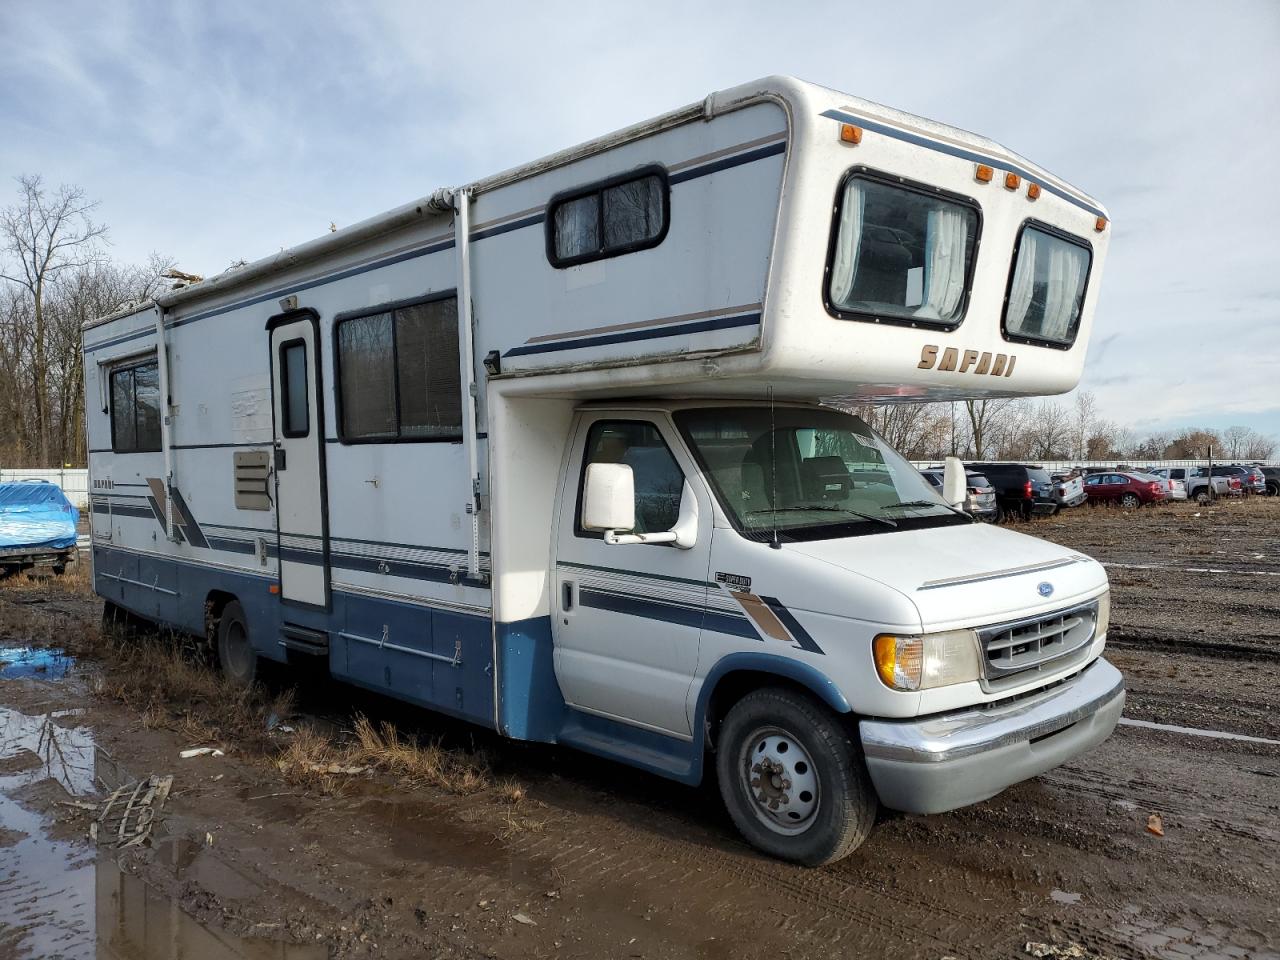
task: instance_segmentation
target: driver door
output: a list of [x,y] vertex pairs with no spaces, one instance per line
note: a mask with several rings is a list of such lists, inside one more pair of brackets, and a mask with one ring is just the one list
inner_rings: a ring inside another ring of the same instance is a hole
[[[577,420],[570,461],[561,490],[555,558],[553,562],[553,632],[556,676],[567,704],[579,710],[686,738],[692,733],[685,701],[698,663],[699,639],[706,601],[712,511],[709,499],[665,416],[593,411]],[[623,463],[633,467],[637,534],[669,530],[676,524],[685,478],[700,503],[696,544],[688,550],[665,544],[606,544],[601,533],[581,527],[583,481],[586,465],[595,462]]]

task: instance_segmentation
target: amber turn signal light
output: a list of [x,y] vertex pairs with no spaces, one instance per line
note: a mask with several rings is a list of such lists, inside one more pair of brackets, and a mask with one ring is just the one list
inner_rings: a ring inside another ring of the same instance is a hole
[[840,138],[842,142],[856,145],[860,143],[862,138],[863,133],[863,129],[853,124],[843,123],[840,129]]
[[995,173],[991,166],[983,164],[976,165],[975,177],[978,182],[991,182]]

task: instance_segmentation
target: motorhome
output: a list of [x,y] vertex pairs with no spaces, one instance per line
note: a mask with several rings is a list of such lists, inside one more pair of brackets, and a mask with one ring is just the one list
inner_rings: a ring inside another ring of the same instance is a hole
[[715,775],[731,818],[749,842],[775,856],[813,865],[843,857],[867,837],[878,805],[927,815],[980,801],[1092,748],[1113,730],[1125,698],[1121,674],[1102,658],[1111,601],[1103,567],[1076,551],[973,520],[961,511],[963,470],[950,503],[848,408],[850,404],[1056,394],[1081,377],[1111,225],[1098,201],[991,140],[791,78],[771,78],[724,91],[649,121],[464,186],[438,190],[392,211],[103,318],[84,329],[95,587],[109,607],[209,639],[229,677],[248,685],[262,661],[327,667],[334,677],[526,740],[565,744],[690,785]]

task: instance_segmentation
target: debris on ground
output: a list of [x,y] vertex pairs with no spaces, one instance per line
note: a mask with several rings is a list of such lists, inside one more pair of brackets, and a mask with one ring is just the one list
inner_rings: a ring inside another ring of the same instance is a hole
[[1165,835],[1161,816],[1157,813],[1152,813],[1148,818],[1146,826],[1147,831],[1156,836],[1161,837]]
[[1052,960],[1116,960],[1112,956],[1088,950],[1080,944],[1073,941],[1062,943],[1044,943],[1028,941],[1025,945],[1024,950],[1028,955],[1038,958],[1052,958]]
[[521,924],[531,926],[535,926],[537,925],[536,921],[524,913],[517,913],[513,915],[512,919]]
[[89,831],[90,838],[100,844],[109,843],[116,847],[126,847],[141,843],[149,837],[157,815],[168,798],[173,782],[173,776],[153,776],[119,787],[93,808],[98,811]]
[[209,755],[216,757],[221,757],[225,755],[221,748],[207,747],[201,747],[189,748],[181,751],[179,755],[181,759],[190,759],[198,756]]

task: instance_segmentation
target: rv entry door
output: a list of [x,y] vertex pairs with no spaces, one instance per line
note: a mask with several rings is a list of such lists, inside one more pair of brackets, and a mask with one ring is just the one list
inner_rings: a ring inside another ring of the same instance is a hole
[[312,311],[298,311],[272,318],[268,325],[272,371],[277,539],[281,599],[286,602],[327,608],[329,598],[328,544],[324,462],[324,432],[319,353],[318,316]]

